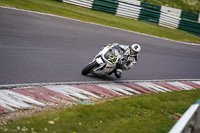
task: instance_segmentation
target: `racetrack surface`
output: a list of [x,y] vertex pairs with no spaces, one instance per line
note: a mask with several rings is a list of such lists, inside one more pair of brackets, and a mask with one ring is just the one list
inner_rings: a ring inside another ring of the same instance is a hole
[[[0,8],[0,78],[0,85],[7,84],[34,83],[61,82],[97,81],[112,80],[144,80],[167,79],[200,79],[200,74],[199,70],[200,66],[200,46],[187,45],[182,43],[162,39],[153,37],[102,26],[72,20],[53,16],[3,8]],[[106,44],[116,42],[129,45],[133,43],[139,43],[142,48],[139,58],[139,63],[132,69],[123,73],[122,79],[116,79],[114,75],[106,77],[90,76],[84,76],[80,74],[82,70],[102,48]]]

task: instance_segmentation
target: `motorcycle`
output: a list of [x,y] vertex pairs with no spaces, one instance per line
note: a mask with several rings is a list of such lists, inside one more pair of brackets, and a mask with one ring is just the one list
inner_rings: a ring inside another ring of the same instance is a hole
[[[82,71],[83,76],[84,75],[91,74],[89,73],[101,76],[109,75],[113,73],[116,68],[117,63],[119,63],[119,62],[122,57],[120,53],[120,49],[119,46],[113,45],[109,46],[105,46],[94,58],[93,61],[88,64]],[[121,77],[116,77],[119,78]]]

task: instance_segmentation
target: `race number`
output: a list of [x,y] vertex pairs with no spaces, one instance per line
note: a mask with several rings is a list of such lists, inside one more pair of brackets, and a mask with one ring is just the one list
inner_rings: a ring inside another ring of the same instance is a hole
[[108,59],[108,61],[112,62],[110,63],[115,63],[115,62],[117,59],[117,57],[113,55],[110,55]]

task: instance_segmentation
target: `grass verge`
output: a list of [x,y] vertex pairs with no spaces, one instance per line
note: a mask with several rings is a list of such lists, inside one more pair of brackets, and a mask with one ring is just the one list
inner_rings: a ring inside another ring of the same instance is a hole
[[68,4],[58,2],[54,0],[0,0],[0,5],[5,6],[12,7],[29,10],[47,13],[72,18],[95,23],[119,28],[138,32],[157,36],[174,40],[189,42],[191,42],[200,43],[200,37],[196,36],[180,30],[175,29],[171,29],[153,24],[148,23],[131,19],[116,16],[109,14],[104,13],[91,10],[83,8]]
[[130,97],[120,97],[113,99],[105,100],[95,104],[96,105],[80,105],[74,106],[70,108],[56,111],[50,113],[46,113],[21,119],[9,124],[0,127],[0,132],[31,132],[44,133],[42,132],[57,133],[126,133],[161,133],[168,132],[185,111],[190,107],[190,105],[200,98],[200,89],[196,90],[174,92],[169,92],[156,94],[146,95],[141,95]]

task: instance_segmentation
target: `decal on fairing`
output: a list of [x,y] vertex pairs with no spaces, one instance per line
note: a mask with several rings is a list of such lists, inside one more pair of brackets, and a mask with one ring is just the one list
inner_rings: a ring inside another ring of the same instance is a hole
[[109,55],[108,61],[112,62],[110,63],[115,63],[115,62],[117,59],[117,57],[113,55]]

